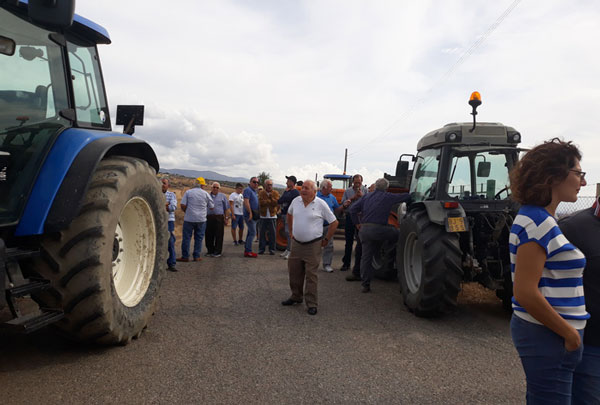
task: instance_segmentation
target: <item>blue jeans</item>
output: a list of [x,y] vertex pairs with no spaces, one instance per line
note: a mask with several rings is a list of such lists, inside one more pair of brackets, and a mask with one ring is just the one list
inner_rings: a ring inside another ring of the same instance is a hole
[[264,252],[268,242],[269,251],[275,251],[275,241],[276,235],[275,231],[276,223],[276,219],[262,218],[260,220],[261,225],[259,235],[259,252]]
[[167,261],[168,268],[169,267],[174,267],[176,264],[176,258],[175,243],[176,239],[174,233],[175,222],[173,221],[169,221],[168,224],[168,229],[170,236],[168,242],[168,251],[169,255]]
[[573,376],[572,403],[573,405],[596,404],[600,404],[600,346],[592,346],[588,344],[584,346],[582,360],[577,367]]
[[189,258],[189,251],[192,234],[194,235],[194,244],[193,257],[194,259],[199,258],[201,254],[202,244],[206,228],[206,222],[191,222],[183,221],[182,242],[181,248],[182,252],[182,258]]
[[248,217],[249,218],[244,217],[245,222],[248,230],[247,229],[247,234],[245,244],[245,252],[252,252],[252,244],[256,236],[256,225],[257,221],[253,220],[252,219]]
[[[565,349],[563,338],[545,326],[526,321],[513,314],[511,321],[511,333],[513,341],[521,359],[527,382],[527,391],[526,398],[528,404],[571,404],[574,371],[581,360],[583,349],[582,345],[577,349],[570,352]],[[583,342],[583,329],[579,331]]]

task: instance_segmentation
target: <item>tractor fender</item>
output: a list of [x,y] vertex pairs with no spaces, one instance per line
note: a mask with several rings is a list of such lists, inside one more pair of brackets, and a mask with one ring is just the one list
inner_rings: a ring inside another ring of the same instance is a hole
[[446,218],[451,217],[461,217],[466,218],[466,214],[462,206],[459,204],[457,208],[443,208],[443,201],[423,201],[411,205],[410,210],[419,207],[423,207],[426,209],[428,217],[431,223],[435,223],[439,225],[445,226]]
[[157,158],[153,150],[145,141],[126,135],[110,132],[74,128],[70,128],[61,133],[49,152],[36,180],[23,214],[15,232],[15,236],[39,235],[45,233],[58,231],[67,227],[80,210],[82,198],[86,193],[89,181],[95,171],[98,164],[105,156],[122,155],[134,157],[144,160],[158,172],[159,166]]

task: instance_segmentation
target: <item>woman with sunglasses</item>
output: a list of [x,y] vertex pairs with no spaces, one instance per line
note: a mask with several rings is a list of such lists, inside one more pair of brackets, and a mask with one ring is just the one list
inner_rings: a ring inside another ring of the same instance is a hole
[[511,328],[512,339],[521,359],[527,381],[527,403],[532,404],[570,404],[574,369],[581,360],[583,330],[589,315],[586,311],[583,291],[582,276],[586,261],[584,255],[564,237],[555,221],[556,209],[560,202],[575,202],[580,188],[586,185],[585,175],[580,166],[581,154],[577,147],[555,138],[531,149],[518,163],[510,175],[512,198],[522,205],[512,225],[509,242],[514,295]]

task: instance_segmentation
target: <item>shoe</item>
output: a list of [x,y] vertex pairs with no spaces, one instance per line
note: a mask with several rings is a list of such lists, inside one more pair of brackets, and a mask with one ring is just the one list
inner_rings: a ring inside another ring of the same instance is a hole
[[303,300],[297,301],[290,298],[281,302],[281,305],[286,306],[290,306],[296,304],[301,304]]
[[240,239],[239,241],[238,239],[238,244],[241,245],[245,244],[244,243],[244,241]]
[[332,265],[327,265],[325,266],[324,266],[323,270],[326,272],[330,273],[334,271],[332,267],[330,266]]
[[192,261],[188,258],[187,258],[179,257],[181,258],[177,258],[176,261],[179,262],[188,262]]
[[167,270],[172,272],[176,272],[178,271],[175,266],[169,266],[167,269]]
[[361,278],[357,276],[352,273],[346,277],[346,281],[362,281]]
[[258,254],[260,255],[264,255],[265,251],[259,251]]
[[307,313],[310,315],[316,315],[317,313],[317,308],[315,307],[311,307],[307,309]]
[[257,256],[257,254],[253,252],[244,252],[244,257],[256,258]]
[[280,256],[281,258],[282,256],[282,258],[286,256],[288,252],[288,250],[283,250],[285,251],[281,253]]
[[233,241],[234,246],[238,246],[238,241]]
[[198,257],[193,259],[195,262],[199,262],[202,261],[202,258]]
[[347,271],[349,270],[349,266],[347,266],[343,265],[340,269],[340,271]]
[[211,257],[214,255],[211,253],[207,253],[203,256],[207,257]]
[[283,256],[282,255],[283,259],[288,260],[291,253],[291,251],[287,250],[286,250]]
[[269,251],[269,255],[275,255],[275,252],[273,251]]
[[371,292],[370,286],[363,286],[362,289],[362,293],[367,293]]
[[212,257],[217,258],[222,256],[222,254],[218,253],[216,253],[212,255]]

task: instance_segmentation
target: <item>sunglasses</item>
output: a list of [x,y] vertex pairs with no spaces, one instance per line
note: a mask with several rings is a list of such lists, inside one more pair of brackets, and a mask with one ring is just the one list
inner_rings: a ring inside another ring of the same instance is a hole
[[260,182],[256,181],[252,181],[253,184],[257,184]]

